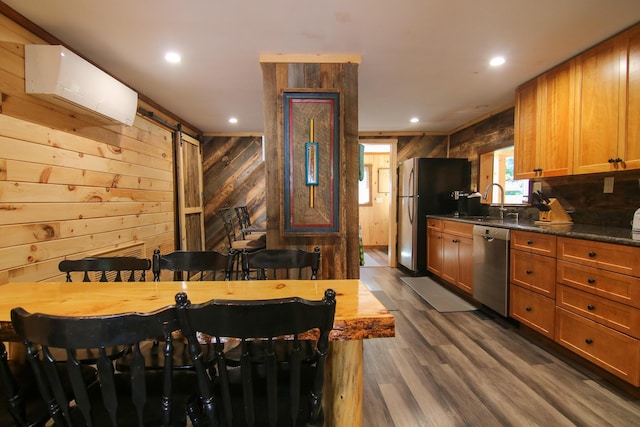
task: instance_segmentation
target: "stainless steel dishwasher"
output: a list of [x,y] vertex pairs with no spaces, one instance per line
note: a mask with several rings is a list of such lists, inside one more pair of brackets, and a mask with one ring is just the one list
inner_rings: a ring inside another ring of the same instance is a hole
[[479,225],[474,225],[473,230],[473,298],[500,314],[504,316],[508,316],[509,286],[509,247],[510,233],[509,229]]

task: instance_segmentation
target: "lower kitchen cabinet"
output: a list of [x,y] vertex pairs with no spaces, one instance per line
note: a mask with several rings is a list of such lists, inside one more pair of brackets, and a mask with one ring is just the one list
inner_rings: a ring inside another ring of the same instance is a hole
[[510,298],[509,315],[534,330],[552,339],[554,335],[555,300],[553,299],[516,285],[512,283],[510,287]]
[[468,294],[472,294],[473,288],[473,225],[469,224],[452,221],[442,221],[442,267],[440,277],[459,288]]
[[635,386],[640,386],[640,341],[629,336],[557,306],[556,311],[556,325],[555,340],[565,347]]
[[557,251],[555,341],[635,386],[640,386],[640,262],[640,248],[638,247],[564,237],[557,237]]
[[512,249],[510,253],[510,279],[511,283],[524,287],[553,299],[555,295],[556,259],[551,257],[537,255],[523,252],[518,250]]
[[558,285],[556,300],[558,306],[567,310],[575,313],[636,338],[640,338],[640,309],[605,298],[564,285]]
[[439,220],[429,219],[427,223],[427,269],[434,274],[440,277],[442,272],[443,249],[443,245],[441,225],[441,221]]
[[517,230],[511,232],[510,268],[509,272],[510,282],[510,294],[509,315],[530,328],[553,340],[555,331],[556,257],[555,259],[556,236]]

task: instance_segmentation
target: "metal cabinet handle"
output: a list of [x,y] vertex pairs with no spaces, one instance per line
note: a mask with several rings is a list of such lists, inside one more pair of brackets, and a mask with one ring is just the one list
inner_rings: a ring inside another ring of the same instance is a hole
[[532,240],[528,240],[527,243],[527,245],[532,245],[533,243],[533,241]]
[[525,272],[527,272],[525,273],[529,275],[532,274],[532,271],[527,269]]
[[587,338],[586,340],[585,338],[585,343],[591,345],[593,342],[593,340],[589,338]]
[[588,254],[588,256],[594,258],[592,257],[596,257],[596,253],[592,251],[591,250]]
[[591,311],[595,309],[595,306],[591,304],[589,304],[588,306],[587,304],[587,308],[590,312]]
[[525,310],[528,312],[531,312],[532,311],[532,307],[528,306],[526,308],[525,306]]
[[587,281],[590,284],[592,284],[596,282],[596,280],[592,278],[588,278]]

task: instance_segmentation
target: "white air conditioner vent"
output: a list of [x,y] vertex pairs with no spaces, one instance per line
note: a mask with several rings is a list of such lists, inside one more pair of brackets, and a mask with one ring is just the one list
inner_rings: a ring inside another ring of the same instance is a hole
[[100,117],[128,125],[132,125],[137,111],[138,96],[136,92],[61,45],[25,45],[25,92],[71,109],[78,108],[95,113]]

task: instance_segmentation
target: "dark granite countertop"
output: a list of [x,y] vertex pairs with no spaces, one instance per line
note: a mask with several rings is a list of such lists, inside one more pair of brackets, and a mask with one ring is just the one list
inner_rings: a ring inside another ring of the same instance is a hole
[[450,220],[515,230],[529,231],[568,237],[584,239],[633,246],[640,246],[640,233],[632,233],[630,228],[611,227],[595,225],[577,224],[541,225],[532,220],[527,219],[517,221],[513,218],[501,220],[493,217],[459,217],[452,215],[430,215],[427,217]]

